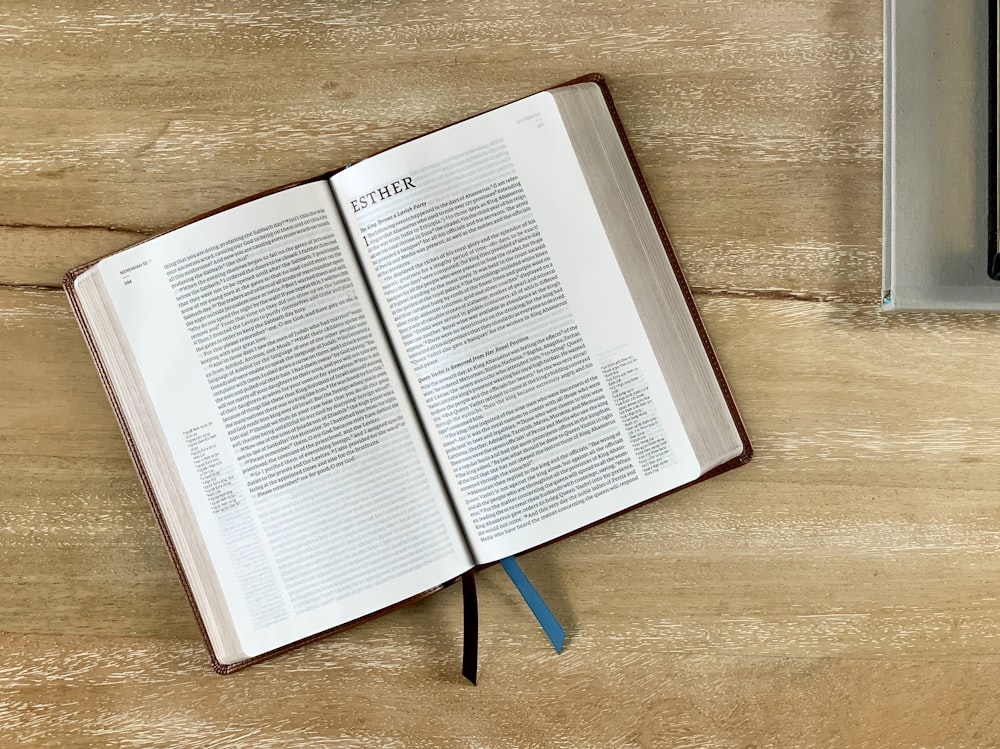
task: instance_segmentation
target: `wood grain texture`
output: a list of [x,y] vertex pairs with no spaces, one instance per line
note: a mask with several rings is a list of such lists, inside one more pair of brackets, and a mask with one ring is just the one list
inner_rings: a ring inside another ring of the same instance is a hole
[[[8,0],[0,17],[0,592],[0,746],[770,747],[971,747],[1000,745],[996,673],[1000,660],[1000,415],[991,381],[1000,348],[1000,326],[995,315],[886,315],[878,313],[881,176],[881,9],[873,2],[666,0],[534,4],[525,0],[462,3],[106,2],[94,7]],[[606,73],[640,161],[681,257],[758,452],[751,465],[527,556],[521,563],[570,630],[566,653],[555,657],[499,569],[481,575],[481,681],[476,689],[459,679],[460,605],[454,588],[379,620],[231,677],[214,676],[88,355],[58,285],[64,270],[230,200],[350,161],[433,127],[593,69]]]

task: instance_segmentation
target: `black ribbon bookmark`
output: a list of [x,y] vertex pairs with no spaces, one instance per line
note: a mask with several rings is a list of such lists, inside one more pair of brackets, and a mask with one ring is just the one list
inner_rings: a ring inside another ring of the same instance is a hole
[[478,652],[478,606],[474,572],[470,570],[462,575],[463,609],[463,652],[462,675],[475,686],[477,682]]

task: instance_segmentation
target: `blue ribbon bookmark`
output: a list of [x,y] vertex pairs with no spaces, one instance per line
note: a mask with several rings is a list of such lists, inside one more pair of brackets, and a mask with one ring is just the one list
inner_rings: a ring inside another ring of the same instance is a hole
[[552,612],[523,572],[513,556],[501,559],[500,563],[520,593],[556,651],[561,654],[565,639],[565,631]]

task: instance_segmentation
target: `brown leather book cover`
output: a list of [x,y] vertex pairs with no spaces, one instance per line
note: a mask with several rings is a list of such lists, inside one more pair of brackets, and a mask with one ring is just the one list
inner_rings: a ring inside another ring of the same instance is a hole
[[[66,272],[63,285],[103,384],[156,519],[193,610],[215,670],[222,674],[231,673],[400,608],[441,589],[454,581],[448,581],[425,592],[363,617],[318,633],[267,652],[232,664],[225,664],[219,660],[210,640],[200,611],[194,599],[188,577],[181,563],[155,492],[105,365],[96,346],[86,314],[82,307],[75,286],[78,277],[98,262],[99,258]],[[747,433],[667,234],[655,206],[613,101],[609,87],[603,75],[593,73],[547,88],[542,91],[583,83],[594,83],[600,87],[643,196],[690,313],[742,442],[743,450],[739,455],[712,469],[689,483],[643,501],[594,523],[590,527],[642,505],[742,465],[752,458],[752,448]],[[344,167],[323,174],[256,194],[192,218],[156,236],[160,236],[207,217],[276,192],[310,182],[324,180]],[[541,546],[561,540],[557,537]],[[151,237],[130,247],[150,241]]]

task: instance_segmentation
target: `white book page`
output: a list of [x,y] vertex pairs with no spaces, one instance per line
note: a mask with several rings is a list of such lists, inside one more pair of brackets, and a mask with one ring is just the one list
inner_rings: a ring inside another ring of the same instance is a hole
[[383,334],[374,309],[325,181],[295,187],[217,214],[102,261],[98,267],[137,362],[222,586],[246,656],[259,654],[370,613],[434,587],[468,569],[472,563]]
[[404,367],[465,527],[478,563],[491,561],[549,541],[698,477],[699,466],[619,268],[552,97],[545,92],[434,133],[349,167],[332,178],[336,197],[360,253],[397,350],[406,352]]

